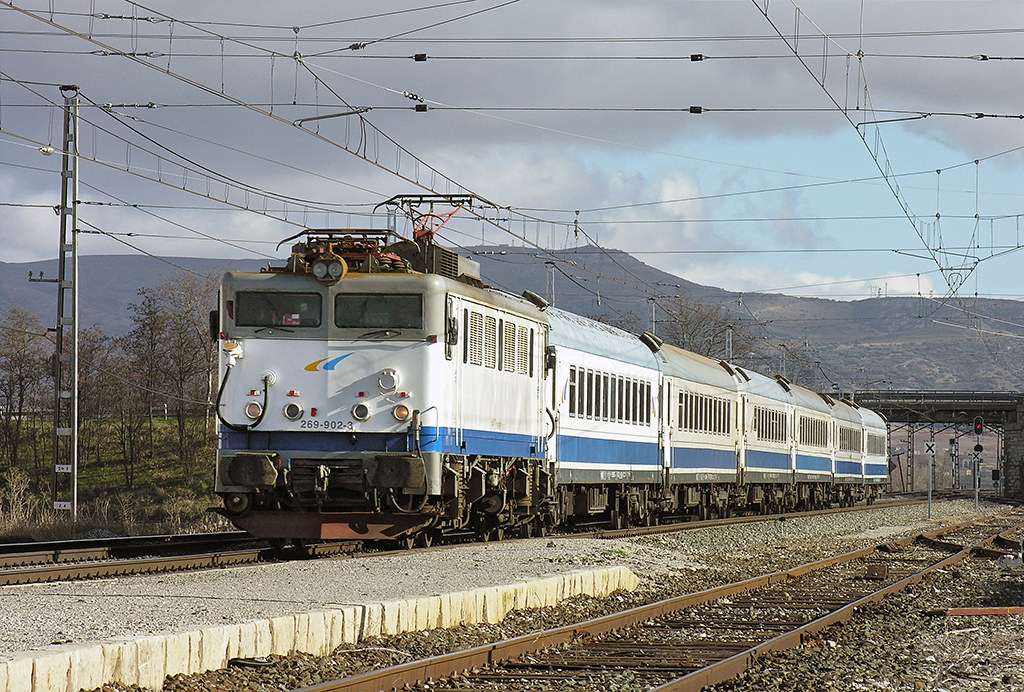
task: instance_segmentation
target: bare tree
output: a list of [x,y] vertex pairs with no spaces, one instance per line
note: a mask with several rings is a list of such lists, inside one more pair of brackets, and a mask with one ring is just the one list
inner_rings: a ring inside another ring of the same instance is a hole
[[[691,298],[681,293],[674,296],[666,296],[658,299],[660,317],[656,329],[657,335],[666,342],[687,350],[718,360],[727,359],[742,363],[759,360],[763,354],[762,342],[742,317],[728,310],[720,303],[708,301],[702,298]],[[633,333],[649,330],[650,326],[634,312],[628,311],[615,316],[604,314],[591,317]]]
[[38,401],[39,391],[46,379],[46,362],[50,347],[45,338],[45,331],[35,315],[18,306],[10,308],[0,323],[0,458],[6,459],[8,467],[18,467],[22,453],[22,445],[33,436],[25,434],[31,418],[30,406]]
[[154,289],[140,289],[141,302],[131,306],[136,326],[129,335],[130,342],[135,345],[134,357],[141,372],[145,373],[146,386],[151,392],[148,396],[151,411],[154,403],[164,403],[174,412],[177,434],[177,450],[180,462],[188,468],[196,461],[196,450],[202,446],[208,433],[205,424],[205,414],[210,395],[211,380],[210,375],[214,362],[215,352],[207,333],[209,308],[214,302],[217,282],[215,277],[177,274]]

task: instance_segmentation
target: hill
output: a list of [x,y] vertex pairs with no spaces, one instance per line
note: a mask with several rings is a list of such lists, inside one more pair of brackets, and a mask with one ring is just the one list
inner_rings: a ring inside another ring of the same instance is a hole
[[[938,301],[925,298],[875,298],[853,301],[795,297],[777,294],[736,294],[716,287],[697,285],[649,266],[622,252],[586,246],[545,255],[524,247],[486,246],[464,249],[480,262],[486,283],[517,294],[527,289],[548,297],[559,307],[586,315],[623,319],[652,329],[650,294],[683,294],[686,298],[721,305],[737,324],[771,345],[768,362],[757,366],[826,391],[836,385],[846,388],[1017,390],[1024,388],[1024,343],[1020,339],[999,337],[982,331],[949,326],[974,324],[977,316],[992,317],[1024,325],[1024,301],[982,299]],[[122,334],[131,327],[129,305],[138,300],[138,289],[154,287],[181,269],[145,256],[84,256],[80,258],[81,325],[98,324],[107,334]],[[56,260],[20,264],[0,263],[0,310],[15,304],[34,312],[49,326],[55,319],[55,291],[53,283],[27,282],[28,272],[56,277]],[[171,258],[172,263],[193,272],[218,274],[228,269],[257,270],[266,262]],[[672,317],[654,307],[654,327]]]

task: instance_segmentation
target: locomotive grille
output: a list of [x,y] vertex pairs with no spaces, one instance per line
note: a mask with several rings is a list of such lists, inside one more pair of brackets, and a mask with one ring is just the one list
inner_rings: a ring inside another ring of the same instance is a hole
[[431,245],[426,247],[427,253],[427,266],[426,268],[429,273],[434,273],[448,278],[455,279],[459,279],[459,259],[456,253],[446,248],[435,245]]

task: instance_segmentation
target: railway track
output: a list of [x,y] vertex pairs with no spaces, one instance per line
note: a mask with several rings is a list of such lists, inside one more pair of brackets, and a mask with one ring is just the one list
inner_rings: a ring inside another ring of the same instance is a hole
[[[275,548],[241,531],[197,534],[179,534],[68,540],[36,543],[26,542],[0,544],[0,586],[214,568],[254,563],[278,559],[326,557],[363,552],[367,547],[360,542],[312,544],[292,549]],[[866,510],[877,508],[920,504],[920,501],[896,501],[872,505],[774,515],[745,516],[614,530],[598,529],[574,533],[569,536],[585,538],[618,538],[690,530],[699,528]],[[398,552],[444,549],[444,545],[411,548],[403,545]],[[452,536],[450,544],[464,542],[469,534]],[[371,553],[381,556],[380,550]]]
[[174,571],[204,569],[254,563],[288,556],[319,557],[351,552],[360,548],[359,544],[326,544],[310,546],[290,552],[271,549],[266,543],[239,531],[215,533],[81,539],[40,543],[20,543],[0,544],[0,585],[26,584]]
[[980,521],[941,529],[875,548],[864,549],[779,572],[667,600],[575,624],[304,688],[302,692],[347,692],[412,688],[436,690],[601,689],[610,684],[667,691],[696,690],[737,676],[766,651],[796,647],[827,627],[851,618],[855,608],[905,589],[932,573],[975,555],[988,556],[1019,553],[1024,532],[1024,511],[1019,509]]
[[803,511],[769,515],[741,515],[724,518],[680,522],[651,526],[632,527],[620,529],[597,528],[572,535],[584,538],[605,538],[609,539],[668,533],[719,526],[725,526],[770,521],[785,521],[789,519],[857,512],[896,507],[922,505],[927,504],[927,500],[917,500],[904,499],[898,500],[877,502],[871,505],[858,505],[847,507]]

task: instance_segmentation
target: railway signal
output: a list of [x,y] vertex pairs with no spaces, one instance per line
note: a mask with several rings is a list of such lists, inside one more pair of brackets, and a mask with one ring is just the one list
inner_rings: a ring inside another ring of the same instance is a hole
[[980,436],[983,432],[984,422],[982,416],[976,416],[974,419],[974,433]]

